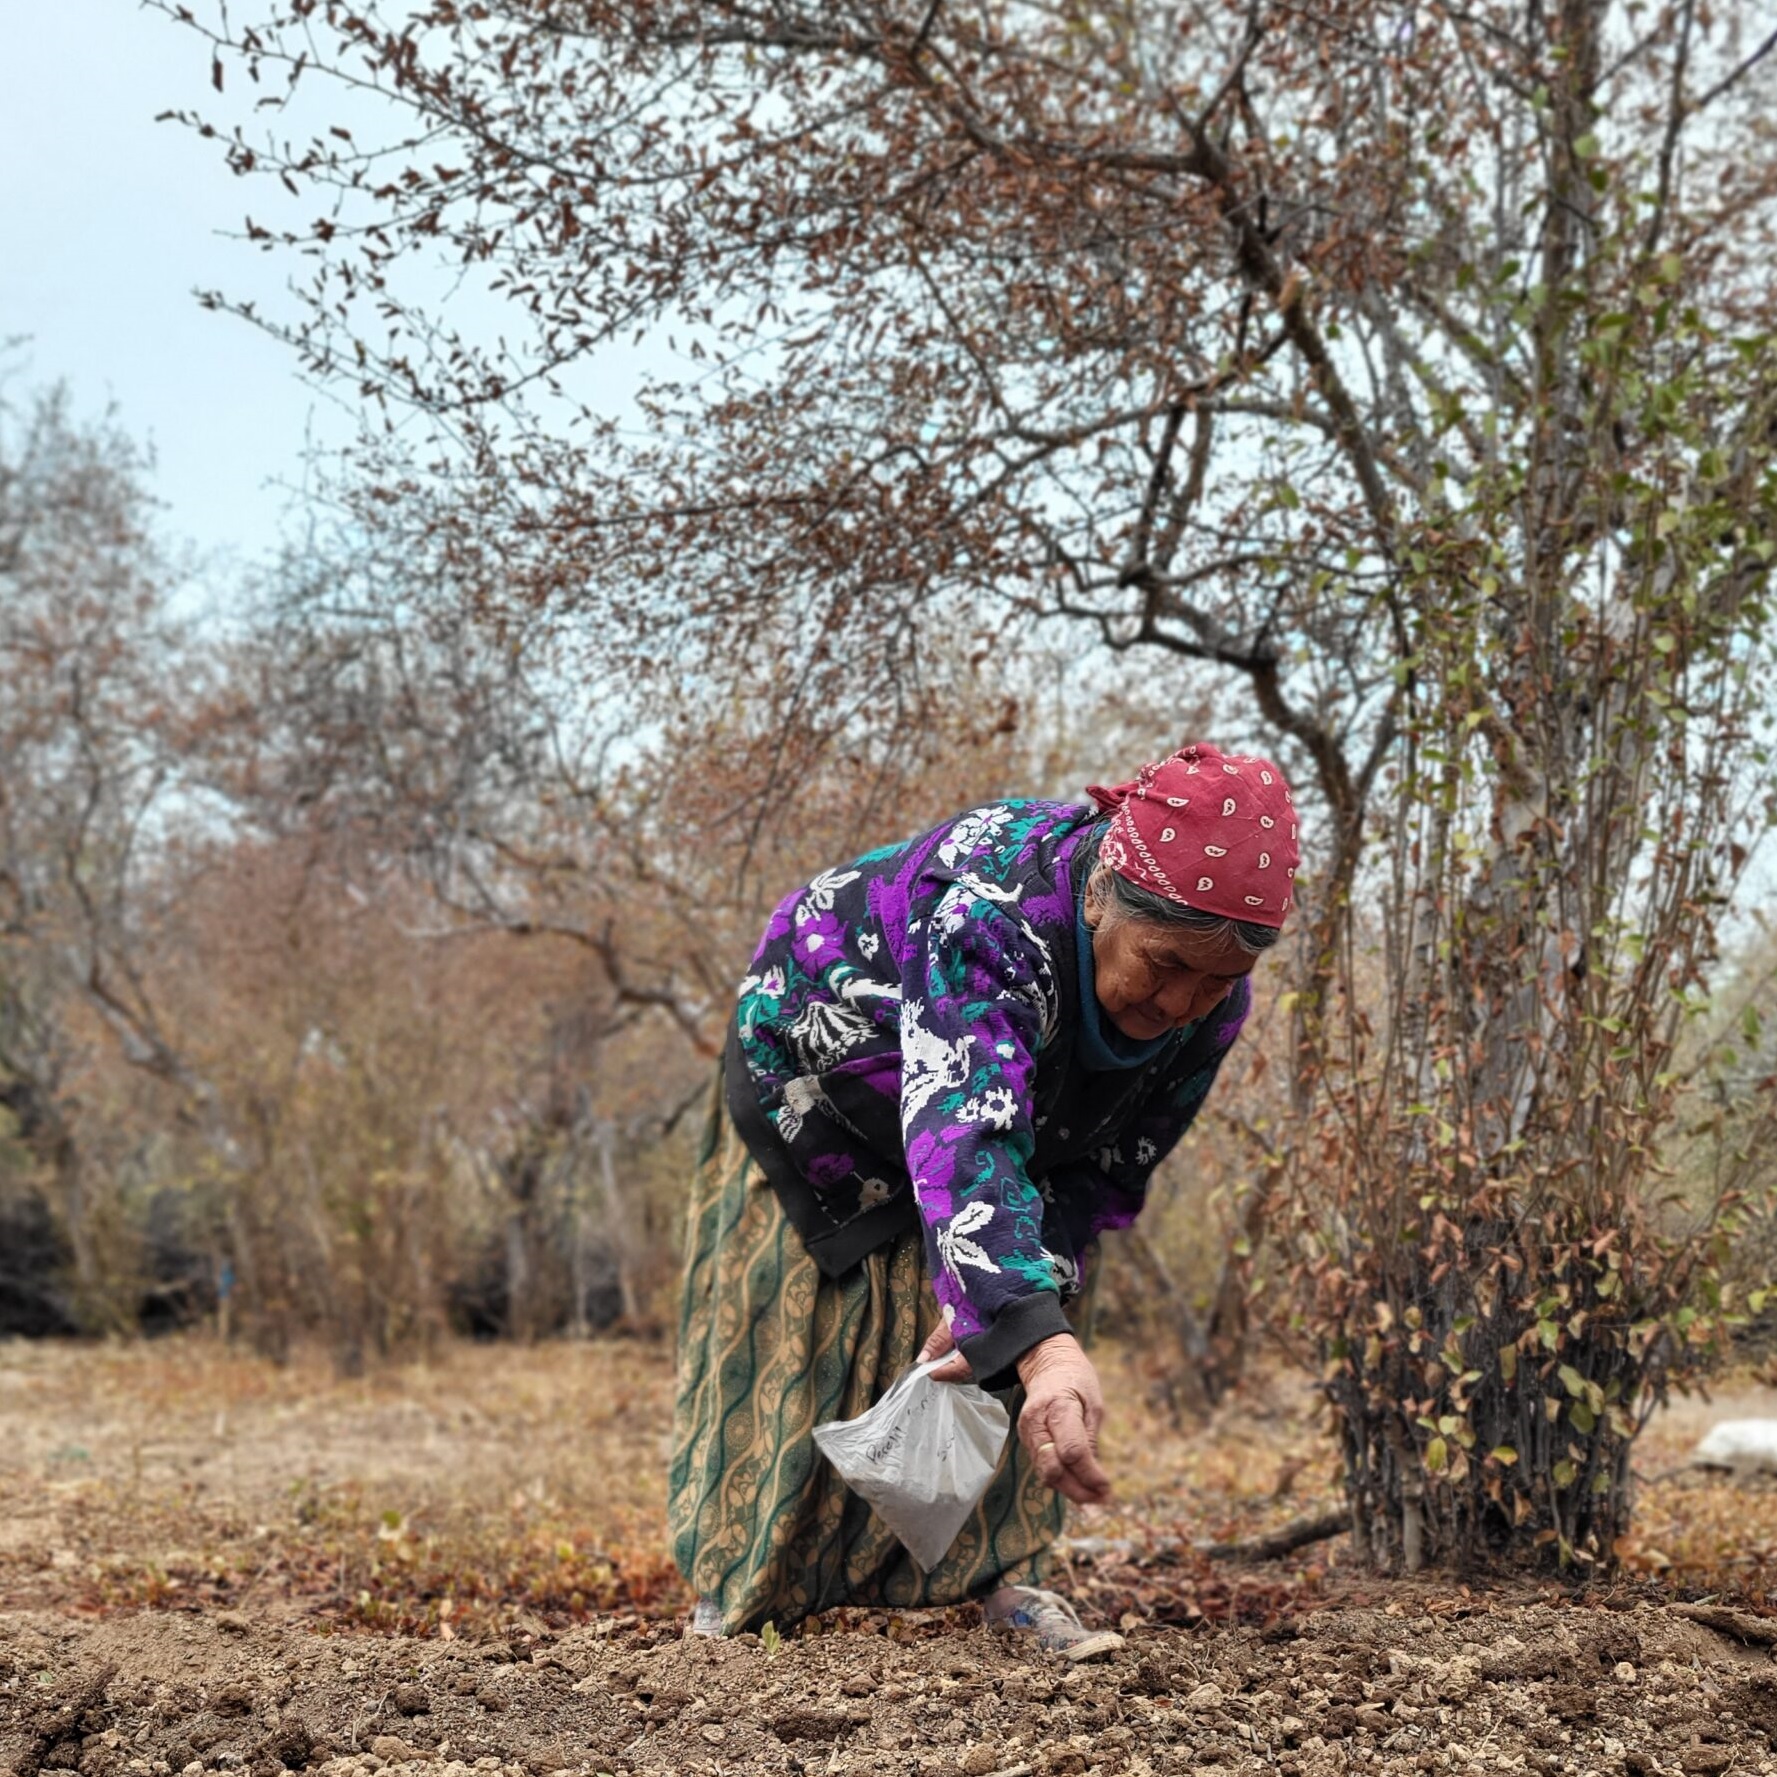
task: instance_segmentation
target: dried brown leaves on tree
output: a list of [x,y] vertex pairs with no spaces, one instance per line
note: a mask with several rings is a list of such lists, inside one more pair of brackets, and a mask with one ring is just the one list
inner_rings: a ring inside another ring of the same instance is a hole
[[[197,120],[241,172],[292,190],[311,221],[248,230],[303,254],[305,305],[261,320],[403,427],[365,435],[357,510],[384,547],[443,575],[466,608],[588,623],[633,697],[716,680],[810,742],[924,718],[931,642],[1008,657],[1047,621],[1106,658],[1185,658],[1300,765],[1319,806],[1313,942],[1299,989],[1298,1113],[1287,1153],[1297,1310],[1341,1411],[1353,1498],[1382,1560],[1528,1545],[1606,1559],[1628,1503],[1622,1450],[1647,1402],[1721,1330],[1711,1259],[1746,1173],[1734,1165],[1681,1207],[1659,1204],[1687,1086],[1682,1031],[1710,977],[1713,924],[1763,823],[1760,668],[1773,537],[1772,95],[1777,39],[1751,6],[1360,7],[825,3],[361,5],[263,0],[250,17],[169,3],[216,55],[224,122]],[[639,424],[621,423],[600,379],[640,380]],[[473,303],[435,301],[440,259]]]
[[[156,531],[144,460],[120,431],[80,421],[53,395],[0,411],[0,634],[8,694],[0,711],[0,1324],[13,1332],[161,1325],[215,1312],[225,1277],[235,1286],[223,1323],[272,1353],[319,1334],[347,1368],[425,1343],[447,1328],[517,1336],[657,1321],[677,1242],[674,1175],[707,1095],[724,991],[782,883],[895,824],[921,825],[964,798],[962,780],[933,772],[929,731],[837,761],[792,813],[763,787],[800,757],[719,686],[677,700],[640,744],[569,639],[485,626],[382,557],[337,538],[285,565],[230,624],[174,624],[169,614],[180,579]],[[978,742],[1012,780],[1011,729],[994,715]]]

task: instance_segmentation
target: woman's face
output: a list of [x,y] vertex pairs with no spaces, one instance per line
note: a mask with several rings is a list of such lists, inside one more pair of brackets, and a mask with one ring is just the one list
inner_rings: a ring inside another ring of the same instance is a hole
[[1088,893],[1086,919],[1091,928],[1097,1000],[1118,1031],[1134,1041],[1148,1041],[1204,1017],[1225,999],[1237,979],[1251,972],[1258,958],[1240,948],[1232,934],[1206,935],[1136,919],[1108,908],[1105,892]]

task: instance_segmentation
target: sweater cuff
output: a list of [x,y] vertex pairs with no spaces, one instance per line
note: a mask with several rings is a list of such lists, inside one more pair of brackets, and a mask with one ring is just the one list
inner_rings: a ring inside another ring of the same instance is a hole
[[980,1387],[992,1391],[1007,1389],[1019,1383],[1014,1363],[1030,1348],[1053,1335],[1074,1331],[1063,1310],[1058,1292],[1043,1289],[1008,1303],[984,1332],[963,1338],[958,1343]]

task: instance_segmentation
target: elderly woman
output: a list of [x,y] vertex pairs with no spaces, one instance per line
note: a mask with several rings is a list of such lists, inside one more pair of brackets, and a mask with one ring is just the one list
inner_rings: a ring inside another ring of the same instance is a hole
[[[676,1561],[700,1598],[692,1628],[708,1634],[779,1625],[843,1603],[916,1608],[980,1600],[987,1614],[1072,1659],[1103,1652],[1120,1638],[1089,1631],[1041,1580],[1068,1501],[1100,1503],[1111,1487],[1096,1450],[1104,1409],[1099,1379],[1082,1345],[1084,1286],[1097,1235],[1139,1215],[1153,1170],[1191,1124],[1250,1008],[1249,974],[1290,911],[1298,853],[1291,791],[1275,764],[1191,744],[1114,790],[1092,788],[1093,806],[1016,800],[974,809],[921,836],[824,872],[777,907],[742,986],[691,1204],[669,1513]],[[1017,1433],[987,1494],[939,1567],[925,1573],[814,1449],[815,1425],[862,1414],[912,1362],[950,1354],[936,1375],[1012,1391]]]

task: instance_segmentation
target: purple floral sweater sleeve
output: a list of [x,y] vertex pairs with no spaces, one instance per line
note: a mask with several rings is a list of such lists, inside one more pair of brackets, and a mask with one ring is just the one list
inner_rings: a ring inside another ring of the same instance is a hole
[[1186,1037],[1134,1071],[1094,1072],[1080,1060],[1082,983],[1074,863],[1096,817],[1083,806],[1019,799],[971,809],[927,832],[824,872],[777,907],[740,989],[723,1079],[730,1114],[823,1274],[837,1278],[886,1241],[920,1228],[936,1296],[978,1378],[1006,1380],[1012,1361],[1041,1339],[1068,1327],[1060,1303],[1077,1289],[1085,1254],[1098,1231],[1133,1220],[1146,1194],[1148,1175],[1191,1121],[1246,1008],[1243,988],[1199,1041]]
[[1033,1112],[1037,1054],[1054,1028],[1058,1002],[1053,957],[1042,935],[987,883],[964,876],[951,885],[930,915],[926,940],[903,990],[901,1112],[907,1162],[928,1248],[928,1264],[940,1308],[977,1376],[995,1376],[1038,1339],[1066,1330],[1056,1256],[1045,1244],[1045,1197],[1029,1170],[1035,1144]]

